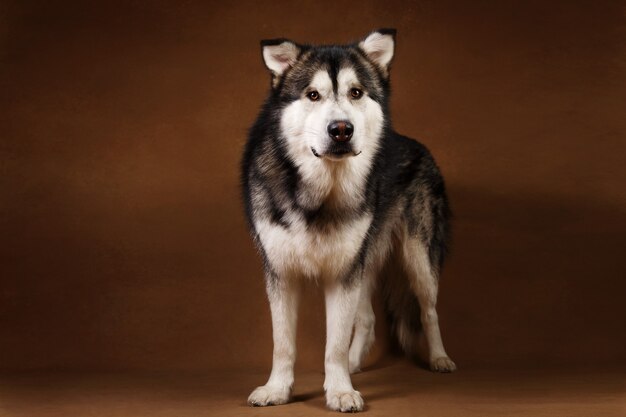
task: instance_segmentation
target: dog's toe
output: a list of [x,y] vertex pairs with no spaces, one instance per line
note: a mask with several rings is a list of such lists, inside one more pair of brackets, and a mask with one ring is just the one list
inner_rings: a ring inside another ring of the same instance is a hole
[[454,372],[457,368],[455,363],[448,357],[444,356],[431,360],[430,365],[430,369],[435,372],[446,373]]
[[282,388],[268,386],[267,385],[258,387],[252,392],[248,398],[248,404],[255,407],[270,406],[283,404],[289,401],[290,394],[290,390]]
[[355,412],[362,411],[364,406],[364,402],[359,392],[353,389],[352,391],[342,392],[331,391],[327,393],[327,406],[332,410],[344,412]]

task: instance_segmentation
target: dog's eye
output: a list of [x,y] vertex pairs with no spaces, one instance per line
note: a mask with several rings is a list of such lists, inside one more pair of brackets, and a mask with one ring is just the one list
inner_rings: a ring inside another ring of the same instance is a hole
[[354,99],[358,99],[362,97],[363,93],[363,91],[357,88],[352,88],[350,91],[350,96]]
[[306,94],[307,98],[312,101],[316,101],[319,100],[320,96],[318,92],[316,91],[312,91]]

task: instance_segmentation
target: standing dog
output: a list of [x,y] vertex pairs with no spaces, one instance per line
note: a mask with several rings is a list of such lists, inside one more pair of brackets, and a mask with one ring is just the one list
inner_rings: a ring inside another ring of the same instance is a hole
[[335,46],[300,45],[283,38],[261,42],[264,63],[271,72],[271,91],[250,133],[242,163],[242,179],[246,213],[254,240],[263,258],[273,326],[273,366],[268,382],[253,391],[247,400],[251,406],[280,405],[289,401],[293,386],[299,284],[306,279],[320,280],[325,288],[327,331],[324,385],[328,407],[341,412],[362,410],[364,403],[360,393],[353,388],[349,374],[358,370],[374,339],[374,316],[371,303],[371,295],[377,273],[393,250],[400,254],[408,279],[393,279],[381,284],[394,330],[403,349],[408,352],[414,350],[417,333],[423,328],[429,348],[430,366],[434,371],[449,372],[457,368],[445,352],[440,333],[436,305],[439,272],[446,252],[449,211],[442,177],[431,155],[423,145],[393,131],[388,114],[389,71],[394,52],[395,30],[385,29],[373,32],[358,44]]

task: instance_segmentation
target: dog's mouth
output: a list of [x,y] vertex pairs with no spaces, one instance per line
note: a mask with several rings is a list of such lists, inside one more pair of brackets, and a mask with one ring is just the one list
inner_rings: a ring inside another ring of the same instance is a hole
[[362,151],[355,152],[350,145],[341,144],[337,144],[330,147],[323,153],[319,153],[315,148],[311,147],[311,150],[314,156],[318,158],[326,158],[332,160],[338,160],[346,158],[352,156],[358,156]]

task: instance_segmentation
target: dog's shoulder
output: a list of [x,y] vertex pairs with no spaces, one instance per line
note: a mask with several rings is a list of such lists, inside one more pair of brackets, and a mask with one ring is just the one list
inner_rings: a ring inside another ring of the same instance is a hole
[[375,175],[383,175],[393,181],[401,184],[407,181],[410,181],[424,171],[432,171],[437,168],[434,159],[428,148],[419,141],[392,131],[388,133],[384,140],[377,162],[375,170],[379,172]]

